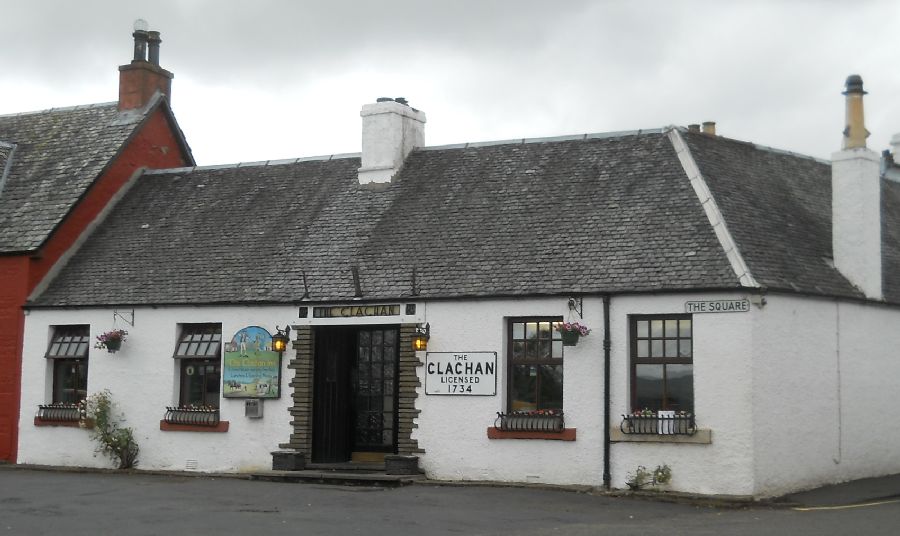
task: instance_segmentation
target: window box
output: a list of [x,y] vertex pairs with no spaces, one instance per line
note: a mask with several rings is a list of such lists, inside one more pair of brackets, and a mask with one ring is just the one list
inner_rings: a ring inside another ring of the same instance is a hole
[[220,416],[219,409],[215,408],[168,407],[163,422],[172,425],[180,425],[206,427],[217,427],[220,423]]
[[76,423],[80,420],[81,416],[80,408],[78,404],[51,404],[47,405],[39,405],[36,420],[44,422],[72,422]]
[[553,433],[562,433],[565,429],[564,415],[560,412],[549,414],[523,413],[513,413],[507,414],[498,412],[495,422],[495,428],[500,431],[507,432],[530,432]]
[[698,432],[693,414],[678,415],[673,412],[660,412],[655,415],[624,415],[620,428],[623,434],[647,434],[670,435],[686,435],[691,436]]
[[81,412],[80,407],[76,404],[58,404],[39,405],[37,413],[34,418],[34,426],[48,426],[77,427],[90,429],[94,428],[95,424],[94,419],[88,418],[81,418]]

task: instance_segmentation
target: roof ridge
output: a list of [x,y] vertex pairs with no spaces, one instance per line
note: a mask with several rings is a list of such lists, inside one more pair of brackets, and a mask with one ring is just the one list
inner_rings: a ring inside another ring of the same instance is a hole
[[666,128],[657,128],[617,131],[588,133],[569,135],[563,135],[550,137],[518,138],[499,140],[491,140],[476,142],[467,142],[432,146],[418,147],[417,150],[439,150],[506,145],[540,143],[563,141],[585,141],[595,139],[603,139],[648,134],[660,134],[665,132]]
[[116,101],[110,101],[110,102],[86,104],[63,107],[55,107],[46,109],[22,112],[18,112],[6,114],[0,114],[0,118],[11,117],[16,117],[30,115],[34,115],[77,110],[82,109],[88,109],[106,107],[119,104]]
[[[426,151],[476,147],[484,147],[511,144],[527,144],[563,141],[582,141],[640,135],[645,134],[661,134],[671,127],[657,128],[567,135],[552,137],[522,138],[453,144],[419,147],[414,149]],[[257,167],[277,165],[286,165],[311,161],[327,161],[346,158],[359,158],[362,153],[339,153],[306,157],[221,164],[216,164],[201,166],[191,166],[176,168],[147,169],[143,174],[157,175],[171,173],[188,173],[194,171],[225,169],[234,169],[244,167]]]
[[355,158],[360,157],[361,153],[336,153],[329,155],[325,155],[287,159],[281,159],[261,161],[241,162],[226,164],[216,164],[201,166],[190,166],[175,168],[168,168],[148,169],[143,172],[147,175],[160,175],[174,173],[189,173],[195,171],[215,170],[226,169],[234,169],[246,167],[260,167],[282,165],[287,165],[304,162],[315,161],[328,161],[340,159]]
[[11,143],[0,140],[0,146],[4,149],[8,149],[8,152],[5,157],[4,161],[0,161],[4,165],[0,169],[0,197],[2,197],[9,173],[12,167],[13,159],[17,147],[17,143]]
[[760,144],[750,141],[737,139],[719,135],[713,136],[691,131],[682,127],[670,127],[676,129],[683,133],[696,134],[700,134],[712,139],[714,139],[747,145],[758,150],[789,156],[811,160],[826,165],[830,165],[832,161],[804,154]]
[[790,156],[811,160],[826,165],[831,165],[831,161],[809,155],[763,145],[758,144],[751,142],[746,142],[749,143],[759,150]]

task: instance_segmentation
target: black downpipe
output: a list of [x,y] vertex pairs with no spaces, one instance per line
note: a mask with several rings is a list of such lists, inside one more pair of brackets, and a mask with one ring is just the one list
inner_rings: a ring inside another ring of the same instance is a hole
[[604,421],[603,427],[604,433],[604,451],[603,474],[603,485],[608,492],[611,488],[610,457],[611,446],[610,435],[610,372],[611,350],[610,319],[610,303],[611,299],[609,294],[604,294],[603,299],[604,333],[603,347],[604,351],[604,407],[603,411]]

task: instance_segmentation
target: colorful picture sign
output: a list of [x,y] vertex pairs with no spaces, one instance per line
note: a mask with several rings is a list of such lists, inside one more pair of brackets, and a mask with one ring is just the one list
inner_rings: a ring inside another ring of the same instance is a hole
[[223,396],[227,398],[280,398],[280,383],[281,361],[279,353],[272,350],[272,336],[266,329],[256,326],[248,326],[238,331],[230,341],[226,342],[225,347],[223,373]]

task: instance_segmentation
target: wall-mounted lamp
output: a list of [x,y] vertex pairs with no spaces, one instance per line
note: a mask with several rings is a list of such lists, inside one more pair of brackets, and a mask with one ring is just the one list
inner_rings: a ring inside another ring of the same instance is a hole
[[418,325],[412,339],[412,348],[416,351],[423,351],[427,350],[427,346],[430,335],[430,324],[426,323],[424,327]]
[[291,329],[289,325],[286,326],[284,330],[280,329],[276,324],[276,329],[277,333],[272,336],[272,350],[279,353],[280,356],[287,347]]

